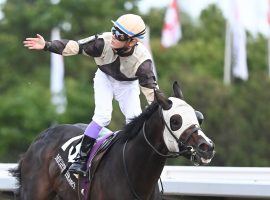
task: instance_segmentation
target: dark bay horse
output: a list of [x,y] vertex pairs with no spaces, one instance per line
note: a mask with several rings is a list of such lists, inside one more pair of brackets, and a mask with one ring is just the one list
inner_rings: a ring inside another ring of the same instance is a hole
[[193,108],[183,100],[182,92],[176,81],[173,86],[174,93],[174,97],[167,98],[163,93],[158,90],[155,91],[155,101],[139,116],[134,119],[128,124],[117,135],[117,139],[103,157],[96,170],[89,189],[87,197],[82,197],[80,187],[76,184],[75,189],[71,188],[71,180],[63,175],[55,158],[63,144],[75,137],[79,137],[83,132],[79,126],[73,125],[60,125],[43,131],[31,145],[19,162],[18,168],[13,171],[13,175],[18,177],[19,183],[19,199],[26,200],[36,200],[59,199],[69,200],[80,199],[103,200],[144,200],[161,199],[156,187],[167,158],[172,157],[183,156],[199,164],[206,164],[210,162],[214,155],[214,144],[202,131]]

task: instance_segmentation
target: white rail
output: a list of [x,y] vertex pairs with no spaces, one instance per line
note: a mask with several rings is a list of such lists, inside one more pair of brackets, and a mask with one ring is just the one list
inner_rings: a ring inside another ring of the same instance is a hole
[[17,164],[5,163],[0,163],[0,191],[14,191],[16,188],[16,179],[9,174],[8,170],[17,166]]
[[[270,168],[248,167],[194,167],[172,166],[165,166],[161,176],[163,184],[165,195],[176,195],[209,196],[238,197],[250,197],[265,198],[270,197]],[[16,188],[16,179],[8,174],[8,169],[16,167],[16,164],[0,164],[0,191],[14,191]]]
[[164,183],[164,190],[166,194],[177,195],[207,196],[239,197],[261,197],[263,198],[270,197],[270,168],[248,167],[186,167],[170,166],[166,166],[163,171],[161,177]]

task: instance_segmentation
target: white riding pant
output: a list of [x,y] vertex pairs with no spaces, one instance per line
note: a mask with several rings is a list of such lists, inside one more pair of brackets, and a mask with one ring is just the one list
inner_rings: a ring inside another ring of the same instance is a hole
[[106,126],[110,124],[112,113],[113,108],[112,103],[113,98],[117,100],[119,104],[121,110],[125,117],[127,124],[133,118],[137,116],[141,113],[141,109],[140,100],[139,96],[140,92],[138,80],[132,81],[118,81],[103,72],[99,68],[95,74],[94,81],[94,88],[95,108],[94,115],[92,119],[94,121],[101,126]]

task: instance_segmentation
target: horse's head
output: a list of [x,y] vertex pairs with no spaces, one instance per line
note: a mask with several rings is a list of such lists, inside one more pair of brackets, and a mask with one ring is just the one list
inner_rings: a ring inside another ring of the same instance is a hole
[[180,88],[176,81],[173,85],[174,97],[166,98],[163,93],[157,90],[155,92],[155,97],[157,101],[160,106],[160,114],[163,119],[165,126],[163,134],[164,141],[166,145],[169,152],[176,154],[182,155],[190,159],[195,164],[206,164],[210,162],[214,155],[214,144],[203,132],[200,127],[203,120],[203,115],[199,111],[195,111],[190,105],[183,100],[183,96]]

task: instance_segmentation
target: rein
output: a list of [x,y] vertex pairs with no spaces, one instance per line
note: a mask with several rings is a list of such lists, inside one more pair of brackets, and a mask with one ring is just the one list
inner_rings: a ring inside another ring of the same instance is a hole
[[[162,113],[162,109],[160,106],[159,110],[161,117],[162,115],[162,120],[169,132],[173,137],[175,139],[179,146],[179,151],[181,148],[181,151],[177,152],[169,152],[168,154],[164,154],[158,151],[150,142],[147,138],[146,135],[145,128],[146,120],[144,123],[142,129],[145,140],[155,153],[162,157],[169,158],[174,158],[178,157],[191,150],[194,147],[187,146],[187,142],[191,139],[193,133],[200,129],[200,127],[196,126],[195,126],[190,129],[187,130],[191,131],[187,134],[189,134],[185,141],[180,140],[180,138],[178,139],[173,133],[167,124]],[[135,198],[135,200],[142,200],[136,192],[132,184],[129,176],[125,159],[125,151],[128,141],[128,139],[127,139],[123,147],[122,154],[122,158],[124,169],[125,175],[126,175],[129,187],[131,190],[132,194]]]
[[125,174],[127,178],[129,187],[130,188],[132,193],[135,198],[135,200],[142,200],[136,192],[131,182],[130,178],[128,174],[127,167],[125,160],[125,152],[126,146],[128,142],[128,139],[127,139],[124,145],[122,153],[123,162]]

